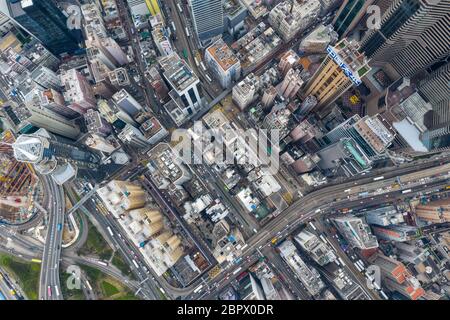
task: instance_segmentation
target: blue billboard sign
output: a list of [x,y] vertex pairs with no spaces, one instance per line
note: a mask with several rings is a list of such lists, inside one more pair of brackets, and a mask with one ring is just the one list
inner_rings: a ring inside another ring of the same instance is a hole
[[327,48],[327,52],[330,57],[336,62],[343,71],[346,76],[356,85],[359,86],[362,82],[359,78],[355,76],[348,66],[343,62],[341,58],[336,52],[333,47],[329,46]]

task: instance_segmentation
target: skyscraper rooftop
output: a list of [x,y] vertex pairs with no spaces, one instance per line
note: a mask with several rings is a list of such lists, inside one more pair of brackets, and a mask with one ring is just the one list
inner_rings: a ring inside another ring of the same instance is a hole
[[186,63],[182,58],[181,60],[177,53],[173,53],[167,56],[160,59],[159,62],[161,66],[164,70],[164,76],[171,85],[176,91],[183,91],[197,81],[198,81],[198,77]]

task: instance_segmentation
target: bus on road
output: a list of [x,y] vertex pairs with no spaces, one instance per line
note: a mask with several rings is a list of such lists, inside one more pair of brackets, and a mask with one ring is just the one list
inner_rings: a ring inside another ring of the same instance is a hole
[[188,53],[186,48],[184,48],[183,51],[183,56],[186,61],[188,61]]
[[107,265],[108,267],[108,263],[107,263],[103,261],[97,261],[98,264],[106,267]]
[[56,296],[59,296],[60,295],[59,291],[58,286],[54,286],[55,290]]

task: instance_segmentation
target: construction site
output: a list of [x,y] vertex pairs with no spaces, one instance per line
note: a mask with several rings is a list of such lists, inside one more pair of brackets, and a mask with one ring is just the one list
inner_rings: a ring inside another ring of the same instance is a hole
[[1,134],[0,139],[0,223],[17,224],[22,224],[29,220],[35,212],[33,203],[38,194],[38,189],[39,182],[31,165],[16,161],[13,154],[13,150],[11,146],[15,141],[14,134],[9,129]]

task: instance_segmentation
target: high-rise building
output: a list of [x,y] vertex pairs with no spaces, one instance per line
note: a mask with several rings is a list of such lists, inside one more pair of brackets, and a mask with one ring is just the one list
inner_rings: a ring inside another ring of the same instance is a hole
[[334,29],[338,33],[339,37],[346,37],[349,32],[354,29],[354,28],[366,13],[368,8],[375,0],[344,0],[335,17],[333,21]]
[[112,131],[112,128],[110,124],[101,116],[100,112],[93,109],[89,109],[84,116],[85,123],[89,133],[96,134],[97,134],[104,137],[108,136]]
[[418,218],[425,221],[433,223],[437,223],[450,222],[450,199],[444,199],[442,200],[434,201],[424,204],[419,204],[415,209],[415,213]]
[[32,163],[40,174],[47,175],[51,175],[57,184],[61,185],[73,178],[77,176],[78,170],[96,170],[100,164],[100,157],[96,154],[88,150],[83,148],[75,143],[71,143],[65,139],[59,139],[48,132],[44,129],[40,129],[35,133],[30,135],[26,134],[21,134],[13,145],[14,153],[16,159],[21,162]]
[[247,9],[244,5],[240,0],[224,0],[224,29],[228,31],[228,33],[232,36],[238,35],[244,27],[245,19],[247,17],[248,13]]
[[359,120],[354,126],[354,128],[356,131],[364,140],[377,155],[381,154],[385,152],[387,148],[391,145],[395,138],[395,132],[388,124],[385,120],[378,115],[373,116],[366,116]]
[[[126,214],[132,218],[136,218],[133,220],[143,220],[141,226],[135,223],[129,226],[132,227],[133,233],[138,234],[139,231],[145,231],[141,233],[145,236],[141,239],[136,239],[136,245],[140,245],[142,242],[142,240],[146,240],[150,237],[157,236],[164,228],[163,218],[160,212],[156,210],[152,210],[148,208],[139,208],[131,210]],[[141,219],[136,219],[138,217]],[[146,230],[142,229],[146,228]]]
[[278,63],[278,68],[282,74],[284,77],[290,69],[295,67],[299,64],[300,58],[297,53],[293,50],[292,49],[285,52],[281,55],[279,65]]
[[86,45],[88,49],[87,48],[88,59],[99,59],[111,69],[113,70],[117,67],[124,65],[128,63],[128,58],[126,54],[118,44],[115,40],[109,37],[104,38],[100,38],[96,37],[94,41],[88,41]]
[[404,225],[399,225],[379,226],[373,225],[372,228],[373,232],[379,239],[391,241],[397,241],[401,242],[408,241],[412,240],[420,236],[420,232],[418,228],[414,226]]
[[426,131],[426,128],[424,122],[425,115],[430,112],[433,108],[430,102],[423,96],[421,92],[415,92],[401,102],[399,105],[400,108],[407,117],[409,119],[413,122],[418,129],[422,132]]
[[233,100],[238,106],[242,111],[253,102],[256,98],[259,87],[259,77],[251,73],[245,78],[232,88],[232,96]]
[[109,123],[113,125],[118,128],[124,128],[127,123],[131,125],[137,125],[137,122],[130,116],[116,105],[113,101],[109,101],[101,99],[98,102],[97,106],[100,113],[105,120]]
[[369,227],[366,223],[362,218],[349,215],[346,216],[340,217],[333,219],[335,224],[337,228],[342,234],[349,242],[353,246],[360,249],[372,249],[378,247],[378,242],[376,237],[372,233]]
[[310,96],[306,97],[300,106],[296,111],[295,113],[296,117],[300,120],[304,119],[317,104],[317,99],[314,97],[316,96]]
[[81,114],[85,114],[88,109],[96,108],[96,99],[92,87],[86,78],[80,72],[75,69],[71,69],[69,70],[63,70],[61,73],[61,81],[64,87],[64,93],[65,100],[69,103],[69,107]]
[[112,99],[121,110],[122,110],[132,117],[134,116],[143,109],[142,105],[138,102],[124,89],[121,90],[113,95]]
[[2,0],[3,3],[1,7],[3,12],[21,26],[25,30],[40,41],[49,51],[56,55],[64,53],[72,53],[79,49],[79,35],[67,27],[67,18],[54,2],[46,0]]
[[179,260],[183,257],[184,253],[182,239],[165,226],[164,220],[160,211],[153,209],[144,207],[146,200],[146,194],[141,187],[127,182],[114,180],[110,182],[105,186],[96,191],[108,210],[112,213],[125,232],[127,236],[135,245],[139,247],[142,255],[146,262],[158,276],[161,276]]
[[[87,54],[90,62],[93,60],[99,60],[109,68],[111,69],[128,63],[128,59],[126,54],[117,43],[114,39],[108,36],[108,32],[100,8],[100,4],[92,3],[81,5],[81,9],[84,19],[84,27],[86,39]],[[104,8],[105,3],[101,4]]]
[[397,242],[394,244],[395,248],[395,255],[402,261],[406,263],[418,264],[421,262],[425,261],[430,254],[428,248],[422,248],[415,245],[410,244],[401,242]]
[[396,260],[381,254],[376,254],[376,255],[372,262],[375,265],[379,266],[381,270],[382,282],[389,290],[398,292],[408,298],[412,300],[416,300],[423,296],[425,293],[424,289],[420,285],[419,281],[411,275],[411,274],[402,263]]
[[149,144],[155,144],[161,140],[166,136],[167,136],[169,132],[168,132],[156,117],[152,117],[143,122],[139,129],[143,134],[145,138]]
[[349,177],[369,171],[371,168],[372,162],[356,142],[351,138],[343,138],[337,142],[320,150],[317,154],[321,161],[316,164],[322,169],[326,171],[330,176],[337,175],[343,175]]
[[115,151],[120,145],[116,146],[106,139],[105,138],[94,133],[89,135],[84,142],[89,148],[103,152],[109,154]]
[[433,130],[448,126],[450,123],[450,107],[449,109],[450,101],[448,100],[444,100],[436,106],[433,106],[432,109],[427,112],[424,116],[424,123],[425,127],[429,130]]
[[368,224],[373,225],[373,224],[383,226],[387,226],[393,224],[398,224],[404,222],[404,218],[402,213],[397,211],[397,209],[393,206],[388,206],[374,209],[370,209],[364,212],[364,215]]
[[[359,25],[355,27],[355,31],[361,28],[365,29],[370,27],[375,21],[372,19],[375,18],[373,8],[372,10],[368,10],[369,8],[365,9],[366,13],[359,21]],[[392,3],[392,0],[368,0],[371,1],[371,6],[375,6],[376,10],[380,9],[380,13],[381,17],[383,16]]]
[[60,91],[62,87],[62,83],[60,78],[55,72],[48,68],[44,66],[40,66],[31,72],[30,76],[32,80],[41,86],[47,89],[51,88]]
[[328,45],[333,45],[338,39],[337,33],[333,30],[332,26],[319,25],[319,26],[303,39],[299,46],[299,50],[304,53],[311,54],[318,53],[316,54],[321,54],[325,52]]
[[284,259],[290,268],[299,278],[302,283],[306,288],[309,293],[314,296],[317,296],[325,286],[325,285],[321,279],[320,275],[316,269],[307,265],[300,256],[294,244],[289,240],[285,240],[279,247],[281,257]]
[[431,104],[432,109],[425,113],[423,121],[424,125],[427,129],[421,136],[421,139],[425,146],[430,150],[440,150],[450,148],[450,97],[449,93],[450,73],[450,62],[448,62],[433,72],[420,83],[419,88],[422,95],[426,97]]
[[0,50],[2,54],[3,65],[2,66],[2,74],[7,75],[15,82],[20,83],[30,77],[28,72],[32,72],[41,66],[54,70],[57,68],[60,62],[58,58],[49,51],[36,39],[29,36],[24,38],[17,36],[11,31],[0,39]]
[[145,137],[140,131],[140,130],[132,125],[128,124],[126,124],[126,125],[119,134],[118,138],[125,143],[137,148],[145,148],[149,146],[150,145]]
[[324,136],[325,143],[335,143],[344,138],[350,138],[354,139],[369,158],[375,158],[380,155],[382,155],[391,144],[395,137],[394,131],[387,126],[386,122],[377,115],[372,117],[366,116],[362,119],[359,115],[355,115],[350,118],[336,127]]
[[160,55],[165,56],[170,55],[174,51],[167,31],[162,25],[158,25],[160,26],[153,27],[152,34],[153,39],[159,51]]
[[250,273],[248,273],[238,281],[238,292],[241,300],[265,300],[265,295],[259,280],[254,276]]
[[437,129],[427,131],[421,134],[421,140],[425,146],[429,151],[433,151],[446,150],[450,147],[450,124]]
[[32,97],[29,101],[33,100],[34,105],[39,105],[44,108],[52,111],[68,119],[74,119],[79,116],[79,113],[66,106],[64,98],[62,94],[57,91],[50,88],[51,89],[42,90],[36,89],[31,93]]
[[280,90],[281,95],[285,98],[288,99],[294,98],[304,83],[304,82],[300,75],[300,70],[298,69],[290,69],[287,73],[281,85]]
[[331,248],[326,243],[321,240],[314,234],[306,230],[304,230],[294,237],[296,241],[302,248],[302,249],[306,251],[319,265],[323,266],[331,262],[336,260],[336,256]]
[[321,9],[321,5],[320,1],[313,1],[309,0],[305,1],[289,0],[285,0],[276,5],[270,12],[269,17],[269,22],[274,29],[280,34],[284,41],[289,41],[299,32],[305,29],[315,21],[319,14]]
[[163,75],[169,86],[172,89],[169,94],[175,107],[173,108],[169,108],[165,106],[169,114],[176,123],[182,123],[186,121],[200,110],[202,106],[202,99],[199,92],[199,86],[200,80],[187,63],[179,57],[177,53],[173,53],[160,59],[159,62],[164,71]]
[[[141,27],[139,26],[144,25],[146,24],[141,21],[147,18],[150,14],[149,6],[148,6],[146,2],[148,0],[126,0],[128,6],[133,17],[135,17],[134,21],[136,27]],[[138,22],[139,20],[139,23],[135,23]]]
[[[420,92],[423,94],[434,107],[438,107],[441,105],[447,106],[447,110],[450,110],[448,107],[450,99],[449,91],[450,75],[450,62],[448,62],[442,66],[431,73],[423,80],[420,82],[419,87]],[[443,118],[450,123],[449,116]]]
[[450,31],[448,27],[448,13],[450,9],[450,0],[394,0],[382,17],[380,29],[370,30],[361,41],[361,49],[374,65],[382,65],[388,63],[402,76],[410,76],[438,61],[443,60],[447,57],[449,52],[448,41],[450,37]]
[[288,135],[290,131],[289,124],[291,113],[290,109],[286,108],[286,105],[283,103],[274,106],[271,111],[264,119],[261,127],[270,131],[273,130],[279,130],[279,136],[281,140]]
[[214,73],[217,77],[221,84],[222,88],[226,89],[231,87],[234,81],[236,81],[239,79],[241,72],[241,66],[239,60],[234,53],[225,42],[221,39],[216,41],[216,42],[206,49],[205,54],[205,60],[207,64],[211,67]]
[[105,186],[101,188],[97,191],[98,194],[113,214],[114,216],[118,217],[126,211],[134,209],[141,208],[145,205],[146,201],[146,195],[144,191],[141,186],[138,186],[130,182],[114,180],[111,181]]
[[192,175],[189,169],[178,156],[176,151],[167,143],[161,142],[150,150],[147,154],[148,156],[149,162],[147,166],[152,175],[152,178],[156,185],[160,189],[165,189],[172,185],[173,186],[178,187],[190,180]]
[[190,7],[192,14],[194,26],[197,35],[201,43],[206,43],[213,38],[219,36],[223,33],[224,29],[224,25],[223,0],[187,0]]
[[51,110],[46,108],[37,100],[34,99],[26,104],[26,106],[21,106],[14,108],[14,113],[19,121],[18,126],[18,131],[25,133],[29,132],[34,128],[42,128],[53,133],[72,139],[76,139],[80,134],[80,128],[72,121]]
[[273,106],[275,98],[277,97],[278,93],[278,92],[274,86],[269,86],[264,92],[261,102],[264,108],[268,108]]
[[0,35],[3,35],[7,33],[12,29],[14,28],[14,24],[13,22],[8,16],[1,12],[1,7],[0,10]]
[[359,46],[357,42],[344,39],[337,43],[335,47],[328,46],[327,50],[328,54],[317,71],[309,82],[304,90],[304,97],[314,95],[317,99],[318,103],[316,108],[325,107],[333,102],[354,85],[358,86],[361,84],[361,80],[371,69],[365,56],[358,52]]

